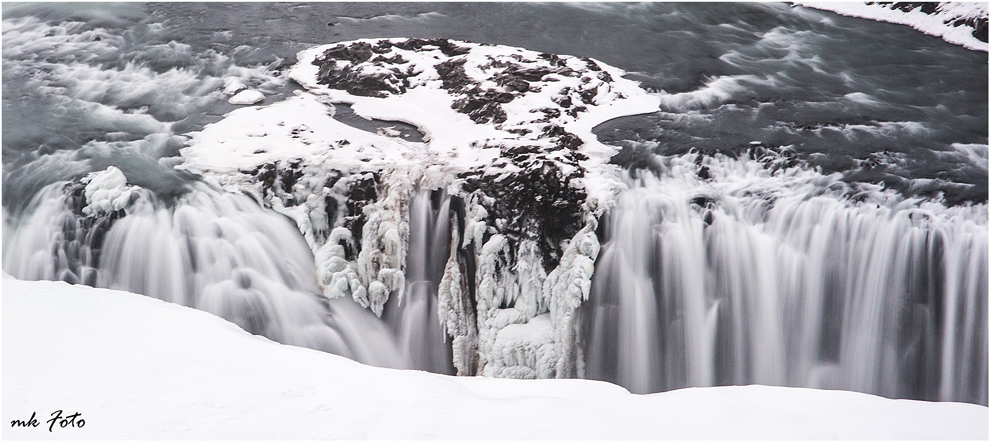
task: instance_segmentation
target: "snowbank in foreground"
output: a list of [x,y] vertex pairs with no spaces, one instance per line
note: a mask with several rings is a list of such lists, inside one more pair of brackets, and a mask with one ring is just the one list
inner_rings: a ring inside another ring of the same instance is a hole
[[[890,4],[850,2],[832,2],[826,3],[799,1],[793,3],[806,7],[831,11],[839,14],[898,24],[908,25],[926,34],[939,37],[950,43],[963,46],[971,50],[988,51],[988,43],[980,40],[974,36],[975,28],[982,25],[984,30],[987,22],[988,8],[987,2],[950,2],[930,3],[934,8],[934,12],[924,12],[918,3],[909,4],[899,3]],[[898,9],[899,4],[908,9],[907,11]]]
[[[130,293],[50,282],[27,282],[3,278],[3,438],[256,438],[275,439],[330,438],[749,438],[949,438],[988,439],[988,408],[969,404],[892,400],[859,393],[759,386],[689,389],[650,395],[633,395],[609,383],[580,380],[521,380],[449,377],[420,372],[368,367],[335,355],[279,344],[246,333],[234,325],[203,312]],[[49,415],[57,409],[86,421],[83,427],[48,428]],[[10,428],[11,419],[28,420],[35,412],[39,427]]]

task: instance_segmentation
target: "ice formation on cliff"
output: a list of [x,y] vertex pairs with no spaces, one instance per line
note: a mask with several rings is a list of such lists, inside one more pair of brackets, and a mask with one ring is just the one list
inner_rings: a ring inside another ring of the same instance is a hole
[[[410,236],[409,202],[416,189],[449,194],[451,242],[438,292],[439,320],[452,341],[454,365],[459,374],[530,378],[573,377],[579,373],[574,312],[588,296],[599,244],[595,231],[598,219],[624,185],[609,160],[616,150],[598,142],[591,129],[607,119],[657,110],[660,101],[623,77],[622,71],[591,59],[541,53],[517,48],[434,39],[371,39],[320,46],[301,52],[289,76],[308,90],[279,103],[241,108],[196,134],[182,152],[185,168],[230,191],[243,192],[294,221],[315,255],[318,282],[327,298],[349,296],[381,317],[389,297],[402,297],[406,287],[406,257]],[[409,141],[391,131],[368,132],[348,125],[334,117],[342,104],[364,118],[413,124],[424,135],[422,142]]]

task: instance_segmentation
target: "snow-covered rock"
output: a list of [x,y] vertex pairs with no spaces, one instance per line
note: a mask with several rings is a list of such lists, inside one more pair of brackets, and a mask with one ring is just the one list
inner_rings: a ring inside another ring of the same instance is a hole
[[[988,408],[972,404],[895,400],[854,392],[759,386],[692,388],[648,395],[634,395],[615,385],[587,380],[524,380],[451,377],[416,371],[394,370],[366,366],[339,356],[269,341],[205,312],[130,293],[55,282],[25,282],[3,276],[3,438],[8,439],[396,439],[401,438],[588,439],[988,439]],[[63,418],[78,413],[72,425],[50,427],[48,420],[58,409]],[[12,420],[28,421],[34,413],[38,427],[10,426]],[[540,316],[525,327],[548,326]],[[529,331],[517,327],[505,329],[506,334]],[[522,357],[532,357],[520,347]]]
[[128,186],[126,178],[120,170],[112,165],[103,171],[91,173],[82,180],[85,184],[85,196],[87,205],[81,209],[85,215],[99,215],[120,210],[128,204],[134,187]]
[[228,101],[229,103],[239,105],[248,105],[260,102],[264,100],[264,94],[258,91],[252,90],[242,90],[231,97]]
[[[280,103],[237,110],[195,135],[183,151],[184,167],[229,190],[251,194],[256,200],[294,220],[316,256],[317,280],[328,298],[347,296],[381,316],[388,298],[404,293],[406,253],[410,233],[408,201],[414,189],[441,190],[459,202],[450,225],[456,241],[439,285],[440,321],[455,342],[455,365],[461,374],[487,373],[500,376],[556,377],[560,356],[570,358],[565,375],[575,376],[572,333],[558,334],[554,327],[570,327],[573,310],[587,297],[567,288],[588,285],[597,251],[594,229],[586,229],[612,204],[615,194],[625,186],[609,160],[617,149],[598,142],[591,129],[610,118],[657,110],[660,100],[622,77],[624,72],[591,59],[542,53],[511,47],[451,41],[395,38],[362,40],[321,46],[302,51],[288,76],[308,89]],[[406,141],[391,130],[365,131],[336,120],[336,103],[346,104],[361,117],[412,124],[425,135],[422,142]],[[537,332],[507,334],[495,345],[502,329],[512,324],[523,325],[542,314],[549,326],[529,327]],[[579,253],[559,267],[570,243],[585,244]],[[508,349],[526,349],[535,356],[515,357]]]
[[950,43],[960,45],[972,50],[988,51],[987,33],[988,29],[988,4],[983,2],[814,2],[800,1],[794,4],[817,9],[828,10],[839,14],[910,26],[929,35],[940,37]]

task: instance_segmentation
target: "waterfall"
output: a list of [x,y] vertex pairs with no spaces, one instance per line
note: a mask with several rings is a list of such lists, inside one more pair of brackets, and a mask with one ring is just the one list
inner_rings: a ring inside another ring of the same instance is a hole
[[394,330],[400,347],[412,365],[408,367],[437,373],[454,374],[450,343],[442,327],[438,313],[438,290],[450,252],[451,233],[450,216],[450,198],[443,190],[431,191],[419,188],[409,200],[409,230],[405,272],[405,288],[399,293],[394,293],[386,304],[383,317]]
[[[599,233],[602,243],[588,301],[582,306],[584,377],[615,382],[638,394],[693,386],[760,384],[851,390],[899,398],[987,403],[987,212],[985,204],[947,207],[936,201],[907,200],[876,188],[858,188],[812,170],[794,168],[770,173],[754,160],[688,155],[663,159],[656,174],[640,171],[627,175],[628,190],[619,193],[615,206],[602,218]],[[20,279],[56,279],[140,293],[214,313],[249,331],[277,341],[339,354],[374,365],[453,374],[452,349],[438,315],[438,289],[451,253],[451,198],[443,190],[416,189],[408,201],[404,286],[390,295],[381,320],[348,298],[326,299],[318,296],[311,251],[289,219],[259,206],[249,198],[198,185],[173,204],[166,205],[148,190],[137,188],[124,208],[96,211],[87,208],[80,184],[58,183],[46,187],[32,201],[33,212],[12,216],[4,237],[4,270]],[[699,177],[699,167],[706,167],[708,177]]]
[[[689,156],[667,158],[656,175],[646,172],[627,180],[629,185],[602,224],[603,248],[598,260],[590,300],[583,306],[586,377],[614,382],[640,394],[691,386],[759,384],[852,390],[897,398],[987,403],[987,205],[945,207],[939,203],[899,199],[877,189],[855,190],[836,178],[797,168],[771,174],[752,160]],[[713,178],[697,176],[703,165]]]
[[313,256],[296,227],[281,215],[263,209],[246,196],[216,191],[200,184],[169,208],[148,191],[140,188],[125,208],[105,214],[84,216],[80,208],[86,204],[79,186],[56,182],[39,193],[32,204],[38,209],[10,225],[4,243],[4,270],[21,280],[55,279],[138,293],[210,312],[233,322],[249,332],[280,342],[331,352],[374,365],[393,367],[405,366],[385,324],[347,298],[322,303],[314,277]]
[[215,190],[200,184],[172,205],[166,205],[147,189],[137,188],[123,209],[88,213],[82,184],[59,182],[44,188],[30,204],[37,209],[13,219],[4,235],[4,271],[25,280],[59,280],[139,293],[213,313],[234,323],[249,332],[280,342],[338,354],[372,365],[453,374],[451,348],[438,316],[438,289],[449,256],[451,239],[450,198],[444,191],[417,190],[409,201],[405,287],[390,297],[381,320],[349,298],[326,299],[318,295],[313,256],[298,230],[287,217],[264,209],[248,197]]

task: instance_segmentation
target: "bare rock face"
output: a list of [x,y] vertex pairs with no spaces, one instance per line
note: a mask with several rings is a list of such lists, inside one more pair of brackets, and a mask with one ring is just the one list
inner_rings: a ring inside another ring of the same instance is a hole
[[[611,118],[656,110],[659,101],[622,76],[622,71],[587,58],[540,53],[517,48],[435,39],[367,39],[322,46],[301,52],[289,76],[308,89],[289,99],[272,105],[239,109],[196,135],[183,153],[186,167],[227,190],[242,192],[293,220],[315,253],[317,281],[328,298],[349,296],[381,317],[389,299],[408,293],[411,244],[426,234],[448,239],[446,261],[426,264],[443,271],[433,282],[441,327],[450,336],[453,364],[459,374],[535,378],[577,376],[575,309],[587,298],[598,250],[597,221],[623,186],[616,176],[617,166],[608,162],[616,149],[599,143],[591,128]],[[334,119],[337,103],[366,118],[412,124],[424,135],[422,142],[410,142],[385,131],[365,132]],[[410,199],[427,191],[434,200],[432,215],[451,231],[443,235],[410,230]]]

